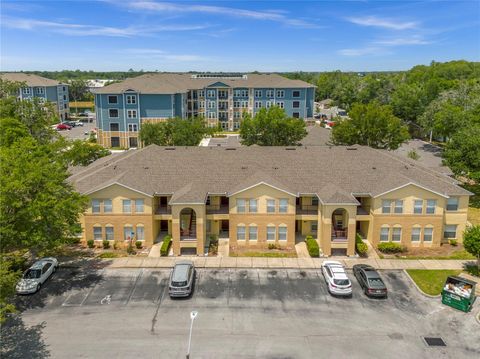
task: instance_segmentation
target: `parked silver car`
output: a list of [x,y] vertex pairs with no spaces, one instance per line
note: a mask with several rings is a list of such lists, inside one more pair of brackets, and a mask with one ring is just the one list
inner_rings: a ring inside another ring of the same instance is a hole
[[195,270],[193,262],[189,261],[181,261],[176,263],[170,275],[169,286],[169,293],[170,297],[185,297],[189,296],[192,292],[195,274]]
[[340,262],[336,261],[325,261],[322,265],[322,273],[327,284],[329,293],[335,295],[348,296],[352,296],[352,286],[350,281],[346,273],[344,268]]
[[59,265],[57,259],[52,257],[46,257],[48,258],[43,258],[36,262],[28,269],[24,273],[22,277],[16,286],[16,292],[19,294],[29,294],[37,292],[41,287],[44,282],[55,272]]

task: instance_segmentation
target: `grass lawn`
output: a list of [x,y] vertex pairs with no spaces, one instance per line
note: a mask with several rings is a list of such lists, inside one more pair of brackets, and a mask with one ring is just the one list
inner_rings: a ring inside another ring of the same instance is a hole
[[462,270],[418,270],[412,269],[407,271],[408,273],[422,291],[427,294],[432,295],[439,295],[441,292],[446,280],[447,276],[455,276],[460,274]]
[[102,258],[104,259],[111,258],[115,258],[126,257],[127,255],[127,253],[125,252],[105,252],[98,255],[98,258]]
[[468,209],[468,213],[467,218],[468,216],[468,221],[472,223],[474,225],[479,225],[480,223],[480,208],[469,207]]
[[245,252],[240,252],[230,253],[231,258],[232,257],[261,257],[280,258],[296,258],[297,256],[295,252],[259,252],[247,251]]

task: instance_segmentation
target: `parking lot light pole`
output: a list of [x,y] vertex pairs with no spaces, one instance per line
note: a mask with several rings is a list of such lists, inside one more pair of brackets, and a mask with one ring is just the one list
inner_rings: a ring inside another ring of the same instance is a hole
[[190,357],[191,340],[192,336],[193,323],[198,313],[197,311],[192,311],[190,314],[191,322],[189,335],[188,346],[186,357],[186,359],[189,359]]

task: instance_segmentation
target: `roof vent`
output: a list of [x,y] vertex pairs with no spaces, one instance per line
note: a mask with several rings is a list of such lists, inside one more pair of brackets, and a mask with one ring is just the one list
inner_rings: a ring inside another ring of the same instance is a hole
[[231,148],[226,148],[226,150],[228,150],[232,151],[233,149],[233,151],[237,149],[236,148],[232,148],[230,147]]
[[242,166],[241,169],[244,170],[248,168],[247,166]]
[[346,150],[350,151],[357,150],[357,148],[355,147],[347,147]]
[[296,148],[294,147],[286,147],[285,150],[296,150]]
[[373,170],[376,170],[376,167],[372,167]]
[[173,147],[166,147],[165,150],[174,150],[177,148]]
[[447,345],[441,337],[425,337],[423,338],[426,344],[430,347],[438,346],[442,346],[444,347]]

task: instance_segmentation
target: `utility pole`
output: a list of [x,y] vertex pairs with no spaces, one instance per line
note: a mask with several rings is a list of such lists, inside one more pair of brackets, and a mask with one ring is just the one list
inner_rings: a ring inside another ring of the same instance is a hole
[[191,341],[192,335],[193,323],[198,313],[197,311],[192,311],[190,314],[191,322],[189,334],[188,346],[187,350],[186,359],[190,359],[190,355]]

